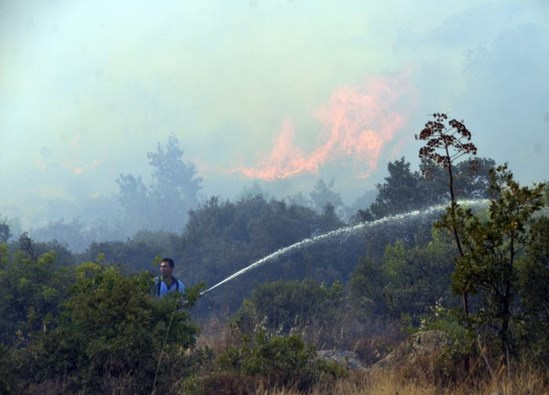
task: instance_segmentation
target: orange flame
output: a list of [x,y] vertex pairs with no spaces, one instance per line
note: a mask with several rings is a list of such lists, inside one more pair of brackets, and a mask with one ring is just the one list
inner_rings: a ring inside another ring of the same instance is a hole
[[334,93],[327,108],[320,111],[318,115],[328,134],[326,141],[311,153],[307,155],[293,145],[294,127],[290,121],[285,121],[277,141],[269,156],[253,167],[244,167],[237,169],[247,177],[268,180],[280,179],[306,172],[316,173],[324,163],[342,157],[350,157],[365,165],[365,170],[359,176],[366,177],[375,169],[385,144],[393,140],[397,132],[404,124],[406,117],[396,110],[397,102],[405,93],[407,84],[398,78],[381,78],[367,82],[356,88],[343,86]]

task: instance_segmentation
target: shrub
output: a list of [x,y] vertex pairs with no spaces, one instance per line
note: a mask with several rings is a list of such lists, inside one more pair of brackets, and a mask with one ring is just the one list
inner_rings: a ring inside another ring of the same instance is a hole
[[245,376],[259,379],[270,387],[290,387],[302,390],[312,387],[316,382],[333,379],[345,375],[346,371],[334,362],[323,361],[317,358],[315,348],[304,343],[300,337],[295,335],[285,336],[279,336],[269,335],[265,330],[260,330],[252,337],[245,337],[242,345],[237,347],[231,347],[221,354],[218,361],[218,368],[222,371],[235,373]]
[[135,393],[150,392],[156,384],[159,392],[166,393],[174,381],[193,367],[186,350],[195,344],[198,329],[189,321],[187,313],[178,308],[180,302],[174,298],[157,299],[150,294],[152,280],[149,274],[124,276],[114,267],[105,267],[95,263],[87,263],[76,267],[74,283],[69,297],[62,306],[60,319],[57,327],[50,331],[35,334],[32,343],[17,352],[22,363],[19,369],[20,380],[35,388],[42,382],[56,382],[63,381],[70,386],[70,392],[111,392],[116,389]]

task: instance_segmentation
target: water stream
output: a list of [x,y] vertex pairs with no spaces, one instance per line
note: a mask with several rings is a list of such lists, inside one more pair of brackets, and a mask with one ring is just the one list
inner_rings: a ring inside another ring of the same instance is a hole
[[[238,271],[228,277],[202,292],[201,296],[224,284],[255,268],[300,249],[324,240],[340,237],[340,236],[354,233],[379,226],[384,224],[398,222],[421,216],[427,216],[442,211],[448,207],[448,203],[429,207],[424,210],[415,210],[407,213],[389,216],[371,222],[361,223],[356,225],[343,227],[332,231],[309,238],[303,240],[286,247],[284,247],[258,260]],[[466,200],[458,202],[464,206],[475,206],[479,207],[487,204],[489,200]]]

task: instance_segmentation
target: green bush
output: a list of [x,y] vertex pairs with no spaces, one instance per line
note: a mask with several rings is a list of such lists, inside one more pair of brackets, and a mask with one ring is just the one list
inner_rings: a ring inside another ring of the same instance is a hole
[[333,325],[339,307],[343,306],[344,294],[344,288],[338,281],[329,286],[311,281],[274,281],[262,285],[253,291],[251,297],[244,301],[240,309],[234,317],[233,321],[240,331],[246,334],[250,334],[258,327],[264,327],[267,331],[279,334],[287,334],[314,324],[325,326]]
[[40,388],[40,384],[64,382],[64,387],[72,392],[104,393],[119,389],[134,393],[150,393],[156,385],[157,392],[168,393],[170,386],[192,368],[191,358],[185,352],[195,344],[198,328],[191,323],[187,314],[179,308],[180,301],[175,298],[158,299],[150,294],[152,279],[148,274],[124,276],[115,267],[105,267],[95,263],[87,263],[76,267],[74,282],[69,298],[63,303],[57,327],[50,331],[37,333],[30,345],[15,352],[20,361],[19,378],[29,386]]
[[36,257],[30,257],[21,250],[10,254],[7,244],[0,244],[0,318],[0,343],[10,347],[21,343],[25,344],[29,342],[33,332],[48,330],[54,323],[54,318],[57,314],[59,304],[66,298],[68,286],[71,282],[69,269],[59,268],[56,264],[57,258],[54,252],[48,252]]
[[15,392],[16,384],[16,378],[13,371],[13,360],[12,356],[9,352],[8,348],[1,344],[0,345],[0,394],[7,394]]
[[279,336],[269,335],[265,330],[260,330],[252,337],[245,337],[242,346],[231,347],[221,354],[218,361],[218,369],[223,372],[231,372],[242,376],[255,378],[269,387],[278,387],[295,388],[301,390],[311,388],[313,384],[323,381],[333,379],[344,375],[347,371],[335,363],[318,359],[314,348],[304,343],[300,337],[295,335],[287,336]]

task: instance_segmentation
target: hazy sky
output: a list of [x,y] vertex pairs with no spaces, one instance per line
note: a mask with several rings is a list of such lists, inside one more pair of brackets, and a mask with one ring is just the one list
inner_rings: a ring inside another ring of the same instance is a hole
[[256,180],[283,193],[309,192],[317,180],[335,178],[334,188],[358,194],[380,182],[386,174],[386,163],[404,156],[415,165],[420,144],[413,139],[433,112],[443,111],[467,123],[481,156],[508,163],[521,183],[549,180],[549,5],[544,1],[439,1],[342,1],[294,0],[198,1],[0,0],[0,215],[28,220],[37,216],[47,216],[47,200],[62,198],[68,201],[106,196],[118,190],[115,181],[121,173],[148,176],[150,168],[146,154],[173,134],[179,139],[185,160],[195,163],[204,181],[204,195],[233,195]]

